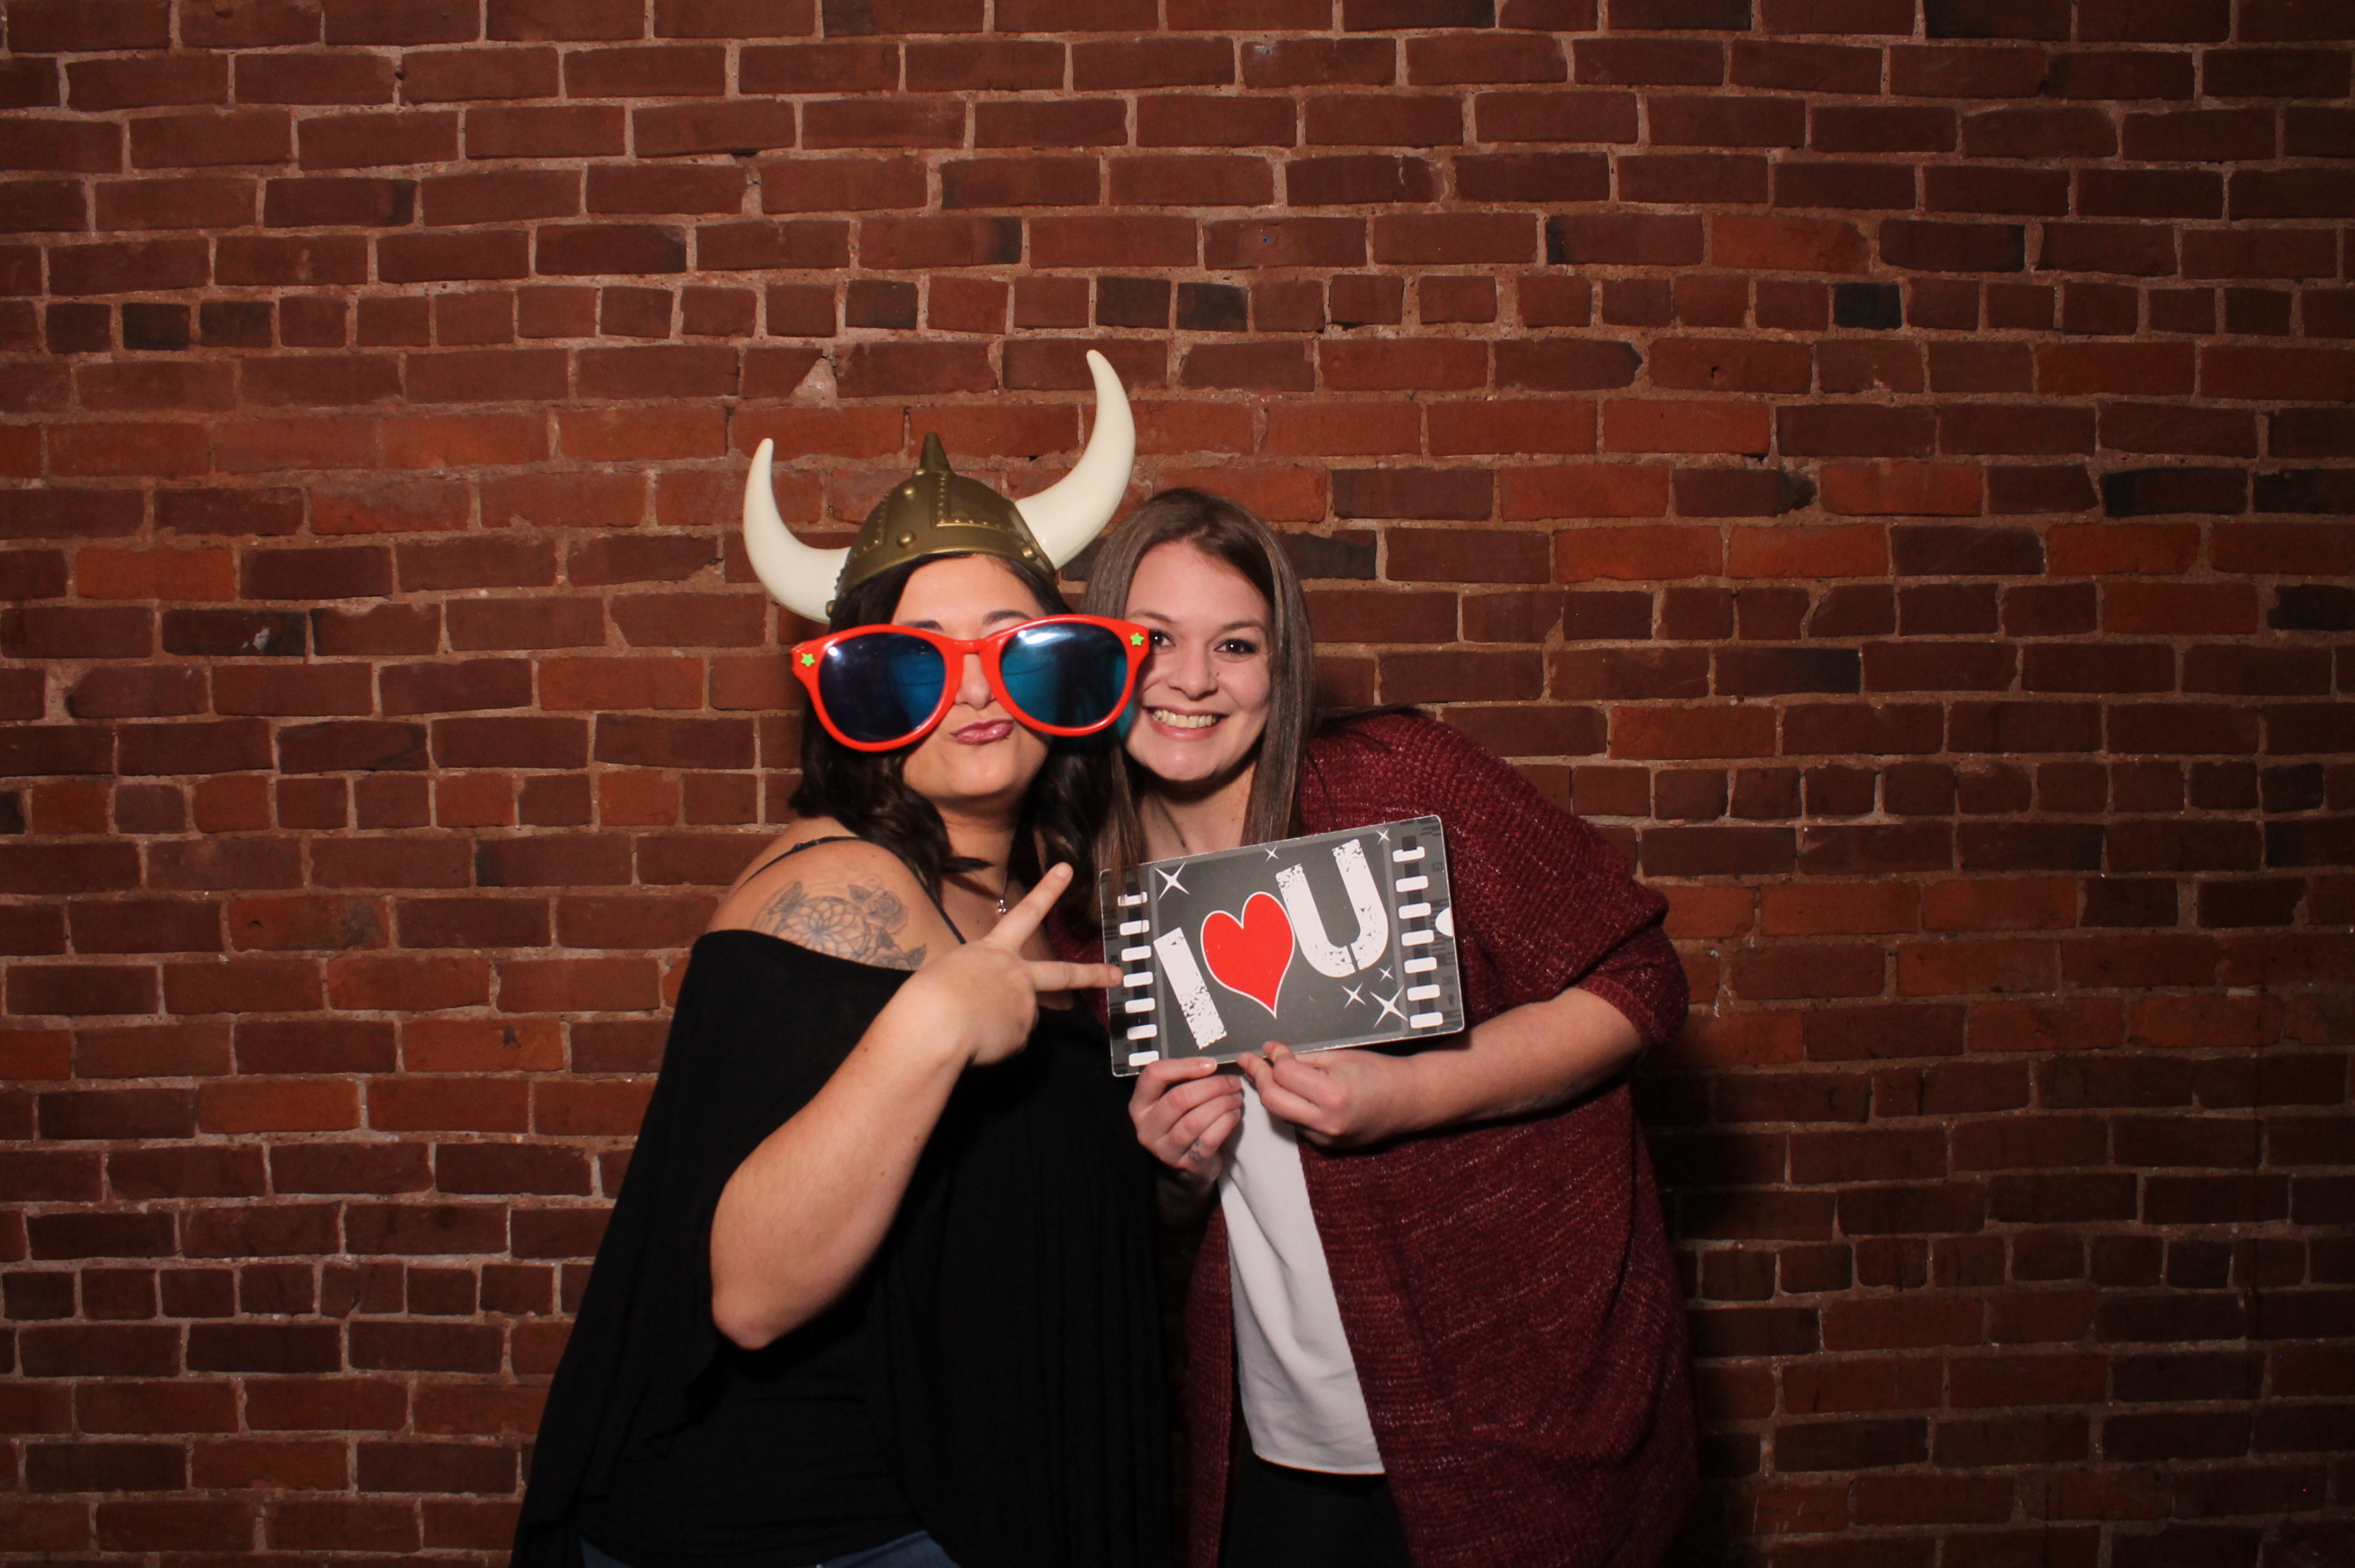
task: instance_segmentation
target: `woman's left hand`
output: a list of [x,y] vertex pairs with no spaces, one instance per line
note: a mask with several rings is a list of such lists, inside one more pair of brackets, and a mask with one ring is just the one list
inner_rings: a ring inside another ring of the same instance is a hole
[[1353,1147],[1380,1142],[1422,1129],[1421,1108],[1412,1086],[1412,1059],[1359,1050],[1335,1050],[1301,1057],[1281,1043],[1270,1043],[1263,1055],[1243,1056],[1240,1063],[1271,1114],[1296,1125],[1311,1143],[1327,1147]]

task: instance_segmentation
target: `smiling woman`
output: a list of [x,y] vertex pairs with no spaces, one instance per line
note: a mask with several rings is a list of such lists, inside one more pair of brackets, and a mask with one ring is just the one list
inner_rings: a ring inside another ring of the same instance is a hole
[[[1153,496],[1111,539],[1090,581],[1090,607],[1147,625],[1154,636],[1102,847],[1114,867],[1433,814],[1446,832],[1467,1029],[1401,1055],[1371,1048],[1296,1056],[1279,1043],[1241,1060],[1241,1080],[1199,1058],[1146,1064],[1130,1106],[1140,1139],[1166,1166],[1165,1207],[1174,1213],[1217,1198],[1188,1302],[1192,1563],[1201,1568],[1634,1568],[1657,1561],[1691,1491],[1695,1438],[1678,1286],[1624,1074],[1636,1054],[1682,1022],[1686,984],[1660,923],[1666,901],[1639,887],[1593,827],[1547,805],[1508,765],[1443,724],[1404,710],[1316,724],[1310,709],[1312,641],[1299,589],[1278,537],[1233,501],[1183,489]],[[1305,931],[1289,930],[1279,953],[1318,962]],[[1251,980],[1213,966],[1221,984],[1248,996]]]
[[1271,672],[1264,655],[1273,636],[1266,598],[1241,574],[1189,572],[1182,552],[1155,551],[1141,561],[1131,585],[1129,614],[1153,629],[1154,677],[1136,731],[1130,737],[1130,751],[1163,782],[1213,786],[1232,779],[1263,733]]
[[[1130,755],[1156,780],[1152,790],[1141,790],[1134,769],[1114,769],[1103,845],[1110,863],[1134,863],[1147,858],[1144,813],[1188,849],[1172,808],[1214,827],[1218,847],[1286,837],[1298,821],[1297,790],[1304,751],[1303,732],[1314,705],[1314,639],[1297,578],[1275,568],[1265,526],[1237,503],[1202,491],[1174,488],[1153,496],[1107,539],[1092,574],[1089,605],[1100,613],[1120,614],[1151,629],[1154,656],[1140,676],[1136,715],[1125,732]],[[1205,561],[1226,570],[1202,571]]]

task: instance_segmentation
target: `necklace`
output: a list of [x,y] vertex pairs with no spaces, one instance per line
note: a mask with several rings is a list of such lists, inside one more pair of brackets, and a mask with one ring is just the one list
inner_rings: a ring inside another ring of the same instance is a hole
[[[1000,886],[995,895],[995,913],[1001,918],[1009,912],[1009,895],[1011,885],[1011,869],[1009,864],[1001,875]],[[986,890],[980,890],[987,896]]]

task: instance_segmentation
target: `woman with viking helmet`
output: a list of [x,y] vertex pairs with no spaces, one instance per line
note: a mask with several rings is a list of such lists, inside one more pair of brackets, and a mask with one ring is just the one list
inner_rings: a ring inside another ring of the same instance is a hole
[[1092,353],[1099,416],[1086,454],[1067,479],[1019,504],[954,472],[933,437],[917,471],[879,503],[847,553],[803,547],[777,518],[762,442],[745,496],[745,540],[761,580],[785,606],[830,628],[789,655],[810,699],[795,823],[740,878],[693,950],[655,1090],[544,1417],[514,1560],[531,1568],[1120,1568],[1166,1558],[1159,1350],[1150,1237],[1151,1169],[1131,1137],[1099,1025],[1069,993],[1110,983],[1117,970],[1054,959],[1037,928],[1059,898],[1092,891],[1085,809],[1099,794],[1107,730],[1129,699],[1146,641],[1142,627],[1067,613],[1052,575],[1109,520],[1129,475],[1134,432],[1118,381]]

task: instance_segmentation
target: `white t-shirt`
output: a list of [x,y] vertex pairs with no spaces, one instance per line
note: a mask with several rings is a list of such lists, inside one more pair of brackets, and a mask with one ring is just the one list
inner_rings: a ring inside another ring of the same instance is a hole
[[1334,1473],[1377,1474],[1383,1470],[1312,1211],[1295,1127],[1270,1115],[1246,1081],[1244,1115],[1220,1194],[1230,1237],[1231,1291],[1241,1400],[1252,1450],[1263,1460],[1290,1467]]

